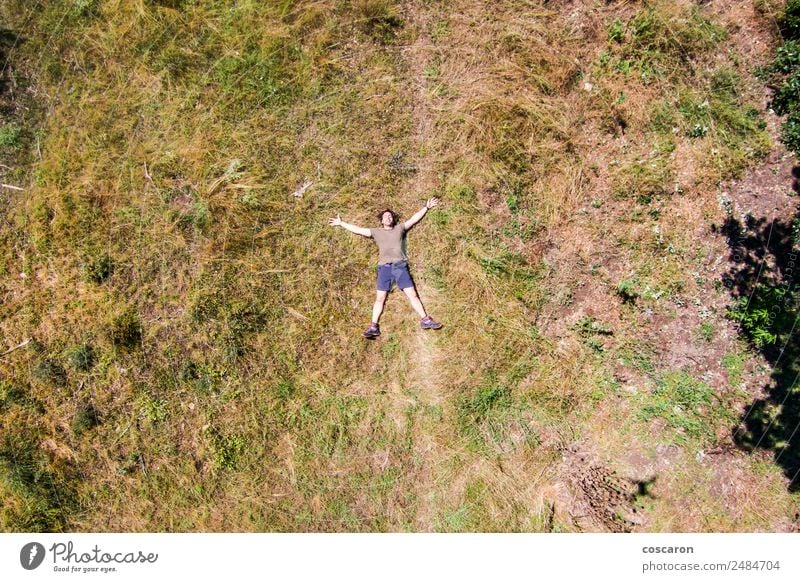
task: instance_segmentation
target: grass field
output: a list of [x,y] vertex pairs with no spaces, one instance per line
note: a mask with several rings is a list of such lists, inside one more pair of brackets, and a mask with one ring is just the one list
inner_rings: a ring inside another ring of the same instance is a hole
[[[1,0],[0,165],[4,187],[0,193],[0,380],[0,530],[24,531],[790,531],[797,523],[800,501],[781,465],[766,450],[742,451],[733,445],[738,418],[761,388],[756,379],[763,358],[725,313],[733,299],[718,276],[730,260],[724,240],[712,230],[729,216],[719,194],[781,150],[755,67],[767,64],[779,40],[780,2],[742,2],[734,13],[724,1],[655,0],[651,2],[415,0]],[[371,241],[327,225],[330,217],[377,227],[376,212],[391,206],[406,220],[433,195],[442,201],[408,236],[410,264],[422,301],[445,328],[424,333],[403,293],[390,293],[377,342],[362,340],[374,299],[376,249]]]

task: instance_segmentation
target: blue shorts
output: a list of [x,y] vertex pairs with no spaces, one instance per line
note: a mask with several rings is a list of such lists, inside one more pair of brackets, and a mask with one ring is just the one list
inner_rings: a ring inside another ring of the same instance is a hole
[[415,286],[408,270],[408,264],[406,260],[393,263],[379,265],[377,269],[377,290],[382,291],[390,291],[393,281],[401,289]]

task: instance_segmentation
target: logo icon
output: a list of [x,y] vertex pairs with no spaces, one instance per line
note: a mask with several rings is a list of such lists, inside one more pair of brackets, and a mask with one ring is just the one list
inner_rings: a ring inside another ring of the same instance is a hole
[[40,566],[45,557],[45,549],[42,544],[35,542],[30,542],[23,546],[20,553],[20,562],[23,568],[27,570],[33,570]]

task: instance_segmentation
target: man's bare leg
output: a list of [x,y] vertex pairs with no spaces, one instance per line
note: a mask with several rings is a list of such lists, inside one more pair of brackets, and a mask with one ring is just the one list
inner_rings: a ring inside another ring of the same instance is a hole
[[388,292],[384,291],[377,290],[376,295],[376,299],[373,307],[372,318],[372,322],[377,324],[378,323],[382,313]]
[[403,291],[409,299],[412,305],[415,310],[420,316],[422,318],[426,317],[426,312],[414,286],[406,288]]

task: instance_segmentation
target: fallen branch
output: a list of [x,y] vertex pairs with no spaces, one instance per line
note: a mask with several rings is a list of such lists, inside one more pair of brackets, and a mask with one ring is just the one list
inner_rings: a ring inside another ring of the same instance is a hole
[[16,346],[7,350],[6,352],[0,353],[0,357],[4,356],[16,350],[26,346],[31,341],[30,338],[23,341],[23,342]]
[[304,315],[294,309],[290,307],[286,306],[286,309],[289,314],[295,317],[304,321],[309,321],[309,319]]
[[8,184],[3,183],[1,184],[0,184],[3,188],[7,188],[19,191],[24,191],[24,188]]
[[301,185],[301,187],[290,195],[297,197],[302,197],[305,191],[313,184],[311,181],[307,180]]

